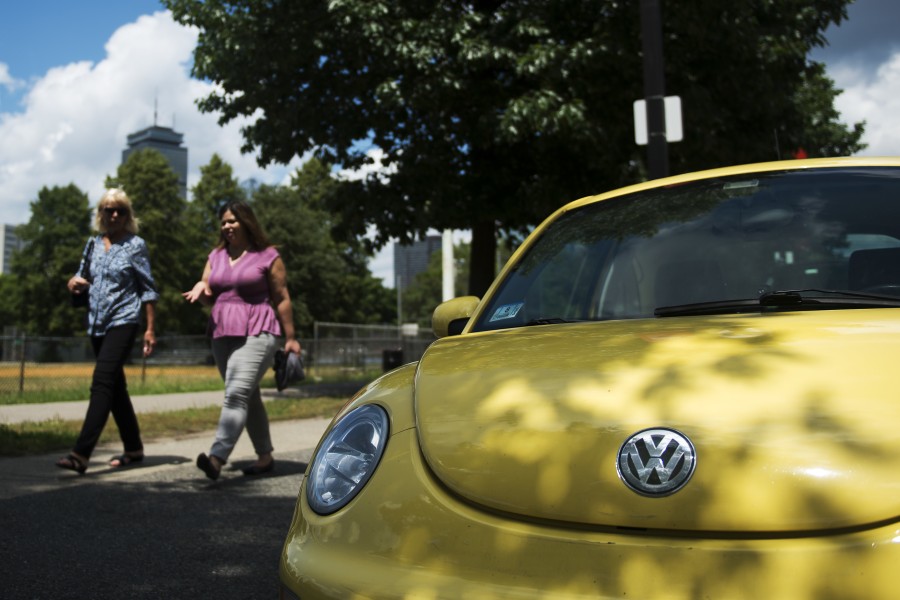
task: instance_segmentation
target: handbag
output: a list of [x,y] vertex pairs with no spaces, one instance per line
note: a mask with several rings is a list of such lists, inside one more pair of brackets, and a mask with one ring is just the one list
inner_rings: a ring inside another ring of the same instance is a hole
[[[83,254],[79,276],[90,281],[90,260],[93,252],[94,244],[94,239],[92,238],[88,241]],[[88,307],[89,301],[89,290],[85,289],[80,294],[71,293],[71,303],[73,307],[78,308]]]

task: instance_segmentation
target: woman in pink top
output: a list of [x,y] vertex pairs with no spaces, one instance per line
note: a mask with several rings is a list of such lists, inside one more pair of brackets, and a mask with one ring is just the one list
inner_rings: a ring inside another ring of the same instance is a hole
[[285,336],[284,351],[298,353],[301,349],[294,332],[291,302],[286,283],[286,269],[278,252],[269,242],[249,205],[238,200],[225,205],[219,212],[221,224],[219,243],[209,255],[201,280],[189,291],[182,295],[189,301],[212,306],[208,330],[216,363],[225,383],[225,397],[215,439],[209,454],[201,453],[197,459],[197,465],[211,480],[218,478],[245,426],[258,456],[257,462],[243,469],[244,475],[256,475],[269,472],[275,467],[267,414],[261,398],[259,384],[266,371],[272,367],[279,336]]

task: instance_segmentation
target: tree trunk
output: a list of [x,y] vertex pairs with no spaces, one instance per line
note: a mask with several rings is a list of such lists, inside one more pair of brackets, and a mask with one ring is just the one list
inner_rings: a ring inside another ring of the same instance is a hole
[[495,277],[495,267],[497,244],[494,221],[484,221],[473,226],[472,231],[470,265],[468,289],[468,294],[482,297],[488,289]]

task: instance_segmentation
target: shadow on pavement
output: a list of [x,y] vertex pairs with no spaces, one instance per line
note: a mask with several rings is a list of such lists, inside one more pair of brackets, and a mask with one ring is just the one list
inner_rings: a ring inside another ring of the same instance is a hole
[[279,458],[273,473],[247,478],[239,470],[245,461],[238,462],[215,482],[209,481],[193,464],[193,458],[178,456],[149,456],[143,464],[127,469],[94,469],[84,476],[60,472],[58,486],[0,501],[0,578],[5,599],[123,598],[136,599],[184,598],[274,598],[277,593],[277,567],[281,547],[289,526],[306,463],[305,457]]

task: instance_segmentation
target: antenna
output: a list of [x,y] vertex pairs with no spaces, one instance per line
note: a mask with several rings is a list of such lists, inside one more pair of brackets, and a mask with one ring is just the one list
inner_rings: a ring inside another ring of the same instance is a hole
[[154,109],[153,122],[154,128],[157,124],[157,107],[158,99],[155,95],[154,100]]

